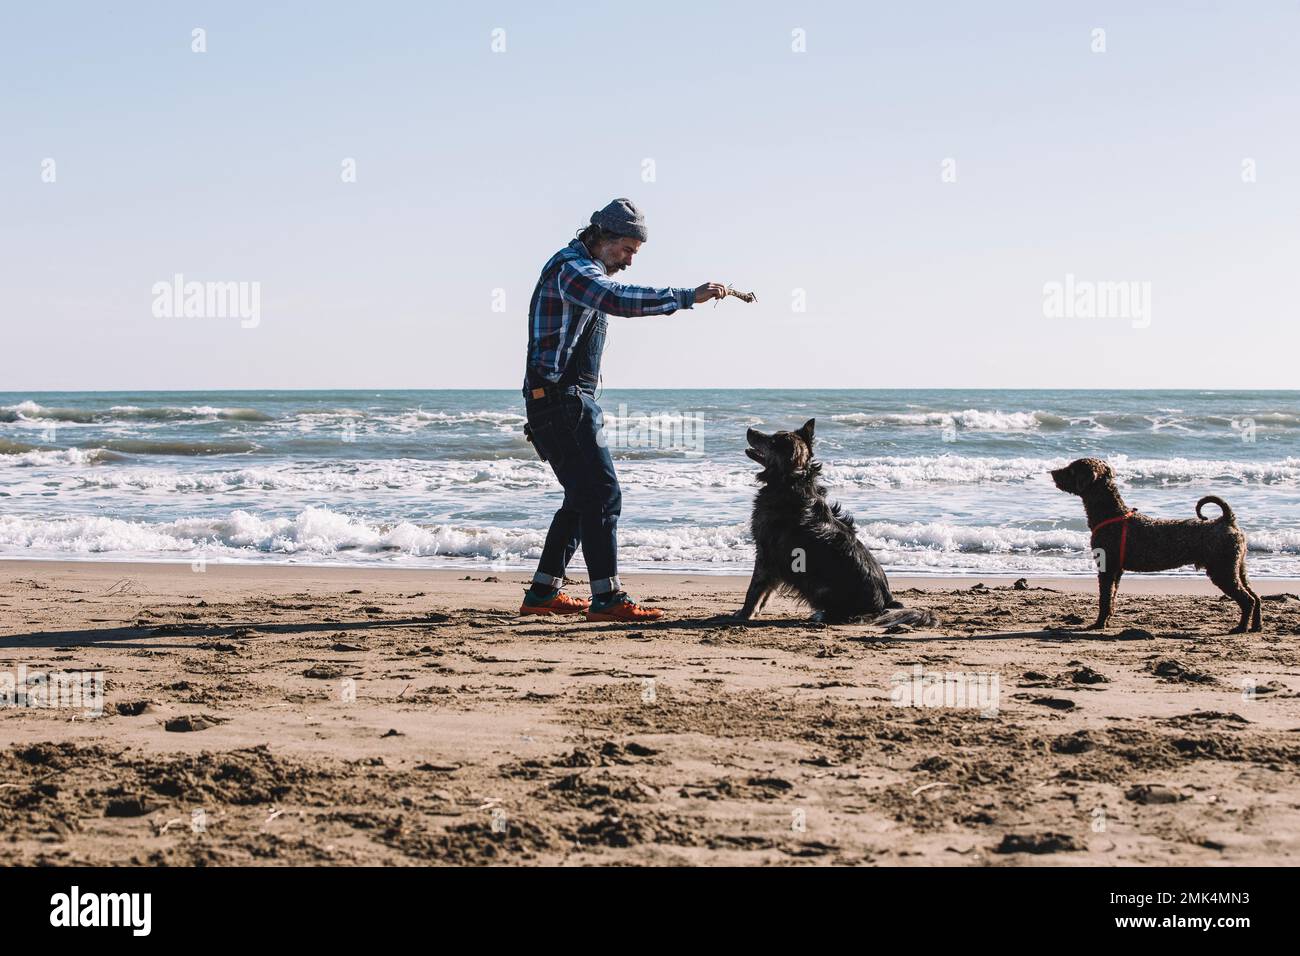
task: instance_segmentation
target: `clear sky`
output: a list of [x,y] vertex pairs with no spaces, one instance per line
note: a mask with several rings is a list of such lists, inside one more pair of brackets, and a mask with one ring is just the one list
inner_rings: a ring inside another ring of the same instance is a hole
[[[522,377],[528,300],[540,266],[610,197],[628,195],[646,211],[651,239],[621,281],[678,287],[719,280],[759,293],[754,306],[730,299],[665,318],[613,318],[604,367],[606,386],[1300,387],[1300,5],[1287,2],[1077,3],[452,3],[62,2],[6,3],[0,16],[0,304],[6,349],[0,388],[517,387]],[[180,272],[187,280],[260,282],[260,320],[155,317],[152,286]],[[1044,284],[1075,280],[1150,283],[1150,324],[1126,318],[1045,316]],[[193,28],[206,29],[206,53],[191,52]],[[346,158],[356,161],[356,182],[341,181]],[[807,52],[793,52],[793,30],[804,30]],[[943,182],[944,160],[955,160],[956,182]],[[1253,160],[1256,182],[1243,182],[1243,161]]]

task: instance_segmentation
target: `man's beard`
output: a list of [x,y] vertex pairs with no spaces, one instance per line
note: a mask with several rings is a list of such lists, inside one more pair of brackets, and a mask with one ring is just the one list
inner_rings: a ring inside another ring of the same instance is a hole
[[626,268],[626,264],[614,264],[604,263],[608,274],[612,275]]

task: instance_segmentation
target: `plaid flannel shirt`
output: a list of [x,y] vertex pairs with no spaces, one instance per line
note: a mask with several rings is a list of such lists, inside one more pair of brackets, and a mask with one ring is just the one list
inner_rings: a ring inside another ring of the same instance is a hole
[[[583,242],[575,239],[546,262],[530,302],[529,319],[528,368],[535,379],[556,383],[565,372],[576,344],[592,320],[605,314],[624,316],[666,315],[694,305],[694,288],[656,288],[621,284],[608,277],[603,263],[593,258]],[[527,371],[523,388],[529,389],[529,377]]]

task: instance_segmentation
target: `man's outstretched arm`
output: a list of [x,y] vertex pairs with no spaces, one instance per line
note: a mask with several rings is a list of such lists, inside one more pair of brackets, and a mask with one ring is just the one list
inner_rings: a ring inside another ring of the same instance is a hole
[[562,266],[557,277],[558,290],[563,298],[573,304],[612,315],[628,317],[668,314],[725,295],[725,287],[717,283],[707,283],[697,288],[661,288],[627,285],[613,281],[593,263],[581,264],[567,262]]

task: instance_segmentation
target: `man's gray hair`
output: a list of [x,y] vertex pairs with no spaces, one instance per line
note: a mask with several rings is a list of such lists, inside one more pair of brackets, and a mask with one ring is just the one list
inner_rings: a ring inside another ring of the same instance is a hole
[[619,235],[600,226],[593,224],[577,229],[576,238],[584,244],[589,251],[594,251],[596,245],[620,238]]

